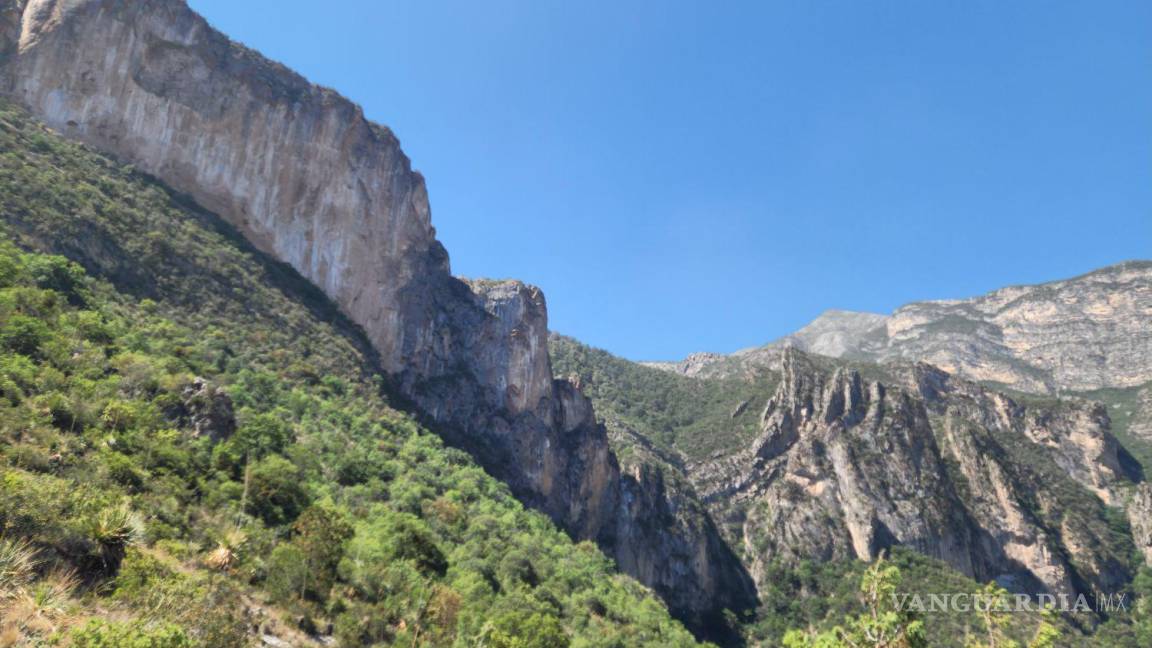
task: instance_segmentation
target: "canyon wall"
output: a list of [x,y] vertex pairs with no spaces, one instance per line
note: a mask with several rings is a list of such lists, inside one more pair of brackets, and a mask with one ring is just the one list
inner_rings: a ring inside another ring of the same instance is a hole
[[687,465],[687,473],[719,522],[731,529],[730,543],[744,547],[752,575],[763,582],[773,561],[871,559],[895,544],[941,560],[981,581],[996,579],[1016,591],[1070,594],[1119,588],[1132,576],[1131,548],[1103,523],[1106,507],[1122,505],[1130,487],[1103,406],[1085,401],[1020,402],[925,364],[892,365],[880,376],[866,378],[857,370],[789,348],[782,351],[782,381],[760,416],[761,434],[741,452]]

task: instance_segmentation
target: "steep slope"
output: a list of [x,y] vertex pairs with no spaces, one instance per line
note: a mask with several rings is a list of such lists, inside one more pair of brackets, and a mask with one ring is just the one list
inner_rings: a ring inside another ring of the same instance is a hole
[[704,559],[664,560],[661,568],[642,568],[634,558],[650,546],[678,546],[695,553],[710,540],[659,511],[671,502],[656,502],[656,509],[627,505],[636,490],[655,497],[662,489],[641,475],[622,475],[585,398],[567,382],[553,380],[547,352],[547,312],[541,291],[517,282],[463,282],[451,276],[446,252],[435,239],[425,185],[388,129],[368,122],[354,104],[225,38],[179,0],[0,0],[0,91],[62,134],[90,145],[155,176],[228,222],[258,249],[287,264],[321,290],[367,336],[392,387],[419,408],[448,440],[469,450],[524,501],[544,511],[578,538],[593,539],[665,596],[678,613],[694,622],[749,604],[755,597],[738,563],[713,564]]
[[1135,387],[1152,380],[1152,329],[1146,323],[1152,319],[1152,262],[1138,261],[1108,267],[1071,279],[1037,285],[1007,287],[973,299],[918,302],[901,307],[888,317],[831,310],[797,333],[766,346],[726,356],[696,357],[692,363],[654,363],[659,367],[690,375],[728,375],[744,371],[747,366],[774,365],[781,347],[792,346],[818,354],[849,359],[880,361],[925,361],[968,379],[998,384],[1023,391],[1042,393]]
[[1111,535],[1105,505],[1117,501],[1116,489],[1122,482],[1115,440],[1107,431],[1107,419],[1099,405],[1067,403],[1027,406],[922,364],[900,370],[889,379],[868,380],[848,367],[823,367],[798,351],[784,352],[782,383],[761,416],[763,434],[741,454],[688,467],[706,502],[715,503],[722,519],[741,520],[741,541],[748,547],[754,575],[768,562],[788,557],[827,559],[846,556],[869,560],[884,548],[899,544],[944,561],[976,579],[1014,582],[1023,591],[1088,592],[1088,585],[1107,592],[1123,585],[1131,575],[1130,540],[1118,543]]
[[[390,403],[380,388],[378,359],[362,332],[300,274],[254,249],[228,225],[142,175],[61,138],[0,101],[0,563],[0,635],[6,645],[41,645],[71,640],[85,646],[227,647],[257,645],[382,645],[563,645],[607,642],[622,645],[695,645],[693,639],[649,590],[617,572],[592,543],[575,543],[543,514],[522,507],[507,487]],[[59,257],[15,249],[12,239],[28,250],[64,253],[90,272]]]
[[614,432],[613,442],[624,447],[655,446],[641,460],[673,466],[751,571],[769,609],[780,612],[778,582],[818,564],[868,560],[899,546],[939,561],[978,581],[998,580],[1016,591],[1066,594],[1123,590],[1140,565],[1133,551],[1147,552],[1152,539],[1147,490],[1140,465],[1116,442],[1105,407],[1090,400],[1007,395],[926,365],[854,363],[804,353],[790,346],[777,351],[778,374],[765,363],[750,364],[718,377],[690,377],[628,362],[555,335],[551,338],[556,367],[577,376],[610,427],[637,433],[638,439]]

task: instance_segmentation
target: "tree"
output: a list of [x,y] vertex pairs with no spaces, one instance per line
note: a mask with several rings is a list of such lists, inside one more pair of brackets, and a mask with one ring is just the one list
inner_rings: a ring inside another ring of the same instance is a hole
[[278,417],[270,413],[260,413],[248,417],[239,427],[229,443],[233,445],[239,456],[247,456],[254,461],[262,458],[268,455],[280,452],[296,439],[291,428]]
[[[985,585],[976,595],[981,604],[975,607],[984,625],[985,636],[983,641],[969,641],[965,648],[1020,648],[1020,643],[1009,636],[1009,630],[1017,620],[1007,607],[1009,593],[993,581]],[[1028,644],[1028,648],[1052,648],[1061,633],[1052,622],[1055,612],[1045,609],[1032,639]]]
[[7,322],[0,326],[0,347],[17,354],[32,357],[36,357],[41,347],[49,338],[51,334],[46,324],[38,318],[17,314],[8,318]]
[[783,644],[787,648],[919,648],[928,646],[922,621],[912,612],[898,609],[893,603],[895,594],[901,579],[899,568],[886,562],[882,553],[873,565],[866,570],[862,578],[860,589],[865,610],[862,614],[845,619],[844,623],[826,632],[816,633],[792,630],[784,635]]
[[341,512],[329,506],[323,505],[313,505],[304,511],[293,525],[296,535],[292,542],[299,547],[306,569],[306,580],[302,590],[302,596],[310,596],[318,600],[324,600],[335,579],[337,568],[344,554],[345,546],[353,535],[353,527]]
[[299,470],[289,460],[277,455],[272,455],[253,464],[249,473],[249,492],[246,507],[248,512],[259,517],[268,524],[274,526],[292,522],[308,504],[308,495],[304,488]]

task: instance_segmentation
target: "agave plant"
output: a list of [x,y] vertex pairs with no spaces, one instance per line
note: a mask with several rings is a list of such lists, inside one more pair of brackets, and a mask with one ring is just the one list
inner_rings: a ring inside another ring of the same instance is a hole
[[247,535],[241,530],[237,529],[229,532],[220,540],[216,549],[211,552],[205,557],[204,562],[209,568],[219,571],[228,571],[238,562],[240,550],[247,541]]
[[14,598],[23,592],[24,588],[33,580],[38,562],[35,548],[24,539],[11,540],[0,538],[0,599]]
[[137,543],[143,535],[141,522],[138,515],[125,504],[104,509],[96,516],[91,525],[89,535],[99,548],[105,571],[111,573],[116,572],[126,553],[128,547]]

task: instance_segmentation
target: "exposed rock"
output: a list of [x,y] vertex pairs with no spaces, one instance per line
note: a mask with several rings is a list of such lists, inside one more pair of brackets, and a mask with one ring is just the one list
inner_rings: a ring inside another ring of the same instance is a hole
[[1143,556],[1146,564],[1152,565],[1152,484],[1144,482],[1136,488],[1128,505],[1127,510],[1135,544],[1137,549]]
[[[523,500],[547,512],[577,537],[594,539],[664,593],[675,593],[673,610],[688,619],[751,601],[743,581],[725,581],[740,570],[708,564],[714,555],[696,545],[701,537],[663,514],[624,504],[626,498],[641,498],[656,507],[677,505],[660,490],[621,474],[602,427],[595,422],[588,401],[566,381],[553,381],[547,350],[547,312],[541,291],[517,282],[464,282],[451,276],[447,254],[435,237],[425,185],[389,130],[366,120],[359,106],[220,35],[180,0],[0,0],[0,92],[28,109],[48,126],[151,174],[226,220],[262,251],[289,265],[321,289],[367,335],[394,387],[429,416],[450,440],[473,451],[489,470],[504,478]],[[635,558],[660,545],[692,553],[697,558],[649,570]],[[221,434],[210,399],[199,426],[208,434]]]
[[1146,385],[1137,392],[1135,407],[1128,428],[1130,434],[1152,444],[1152,385]]
[[232,400],[225,391],[202,378],[198,377],[183,391],[183,412],[187,417],[189,425],[193,430],[195,436],[204,436],[215,442],[226,440],[234,434],[236,426]]
[[897,543],[946,562],[962,572],[982,580],[997,578],[1019,590],[1071,593],[1084,590],[1085,584],[1106,589],[1124,583],[1130,573],[1122,547],[1109,539],[1109,530],[1097,522],[1106,502],[1115,500],[1120,476],[1116,444],[1101,408],[1094,403],[1062,402],[1049,406],[1027,406],[924,364],[901,368],[885,382],[865,380],[856,370],[830,365],[790,348],[783,352],[781,384],[763,413],[761,437],[739,454],[688,466],[688,473],[716,517],[741,529],[729,540],[744,549],[745,560],[755,578],[763,579],[771,562],[802,559],[874,558],[879,551]]
[[1152,314],[1152,262],[1140,261],[1119,264],[1067,280],[1031,286],[1008,287],[973,299],[919,302],[902,306],[890,316],[830,310],[796,333],[763,347],[724,356],[708,355],[705,361],[674,363],[651,363],[655,366],[694,376],[715,376],[739,373],[749,366],[776,366],[778,348],[789,346],[831,357],[880,361],[924,361],[964,378],[1002,384],[1019,390],[1042,393],[1132,387],[1152,380]]
[[872,313],[836,310],[828,310],[798,331],[777,342],[782,346],[791,346],[806,352],[833,357],[841,357],[848,356],[855,352],[866,337],[887,321],[887,316]]
[[643,362],[641,364],[692,377],[699,375],[715,362],[723,359],[725,356],[715,353],[699,352],[691,354],[681,361],[675,362],[663,362],[659,361]]

